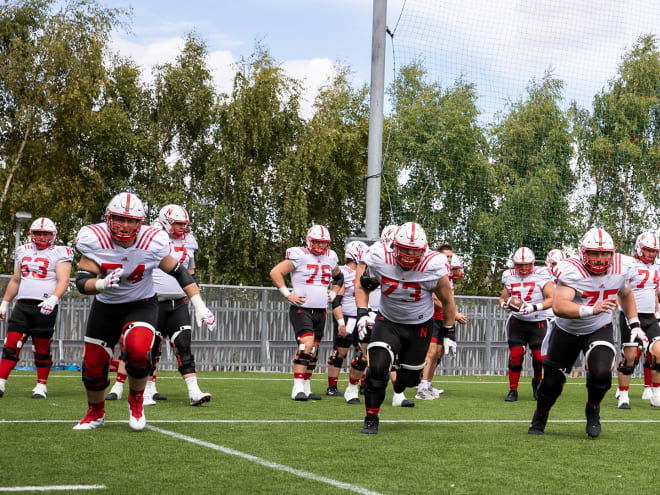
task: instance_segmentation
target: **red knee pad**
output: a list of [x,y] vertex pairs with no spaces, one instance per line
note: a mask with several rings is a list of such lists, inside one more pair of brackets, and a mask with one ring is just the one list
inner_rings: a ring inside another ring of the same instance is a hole
[[125,327],[124,332],[124,343],[127,373],[131,376],[138,378],[143,378],[149,375],[152,369],[152,363],[151,352],[154,341],[155,330],[152,326],[145,322],[132,322]]
[[34,337],[32,339],[33,344],[33,348],[35,359],[35,363],[36,367],[50,367],[52,364],[52,359],[51,346],[52,338]]
[[515,364],[517,365],[522,364],[524,356],[524,347],[520,346],[510,347],[510,362],[511,364]]
[[109,369],[110,355],[107,348],[98,343],[85,341],[85,347],[83,361],[82,377],[85,387],[89,390],[95,391],[104,390],[109,384],[108,375]]
[[26,338],[26,335],[19,332],[12,332],[8,332],[4,342],[4,346],[2,356],[3,359],[8,359],[16,362],[19,360],[20,350],[22,349],[24,342]]
[[535,361],[543,361],[544,356],[542,355],[541,350],[531,350],[532,358]]

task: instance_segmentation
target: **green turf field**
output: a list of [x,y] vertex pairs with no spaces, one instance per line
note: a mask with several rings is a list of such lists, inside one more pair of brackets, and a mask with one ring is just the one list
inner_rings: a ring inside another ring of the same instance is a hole
[[[631,388],[631,411],[617,410],[612,388],[601,407],[603,431],[599,439],[590,440],[585,433],[584,406],[586,395],[583,379],[570,379],[551,414],[544,437],[529,436],[526,431],[534,409],[529,378],[521,384],[519,402],[507,403],[503,400],[509,388],[505,377],[437,377],[433,384],[446,392],[436,401],[417,401],[414,408],[391,408],[391,387],[381,411],[380,433],[374,436],[359,434],[364,414],[364,406],[348,406],[341,397],[325,397],[325,376],[321,374],[311,388],[323,397],[323,401],[295,402],[290,399],[291,376],[287,374],[231,373],[200,373],[200,388],[213,394],[213,401],[198,408],[189,407],[184,382],[174,373],[161,373],[157,389],[170,399],[146,408],[147,430],[135,433],[128,428],[126,399],[106,403],[106,427],[89,431],[71,430],[87,409],[79,372],[53,372],[48,384],[49,398],[43,401],[29,398],[36,379],[34,372],[12,372],[4,398],[0,398],[0,436],[3,453],[0,462],[0,492],[26,487],[78,486],[53,493],[174,494],[336,494],[347,493],[416,494],[517,493],[552,494],[654,493],[659,490],[652,459],[660,438],[660,412],[641,399],[642,387],[637,380]],[[339,389],[344,390],[346,377],[342,376]]]

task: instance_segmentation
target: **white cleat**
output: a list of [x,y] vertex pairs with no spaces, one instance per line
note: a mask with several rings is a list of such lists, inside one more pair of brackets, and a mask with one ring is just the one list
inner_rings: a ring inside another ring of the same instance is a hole
[[141,431],[145,428],[146,424],[146,418],[144,414],[144,410],[142,402],[142,398],[136,399],[135,400],[130,394],[128,398],[129,420],[129,425],[132,430],[137,431]]
[[46,399],[47,397],[47,388],[46,384],[37,383],[32,392],[33,392],[32,397],[34,399]]
[[75,426],[72,428],[75,430],[89,430],[103,427],[104,423],[105,413],[92,410],[93,409],[88,409],[86,416]]
[[644,389],[642,396],[642,400],[650,400],[653,394],[653,392],[652,387],[648,386],[645,386]]
[[1,398],[4,394],[6,385],[6,379],[0,379],[0,396]]
[[189,397],[190,405],[193,406],[200,406],[200,405],[211,401],[212,397],[211,394],[202,392],[201,391],[198,393],[190,394]]
[[392,401],[392,406],[395,407],[414,407],[414,402],[407,400],[403,392],[399,393],[394,393]]
[[618,398],[618,409],[624,409],[628,410],[630,409],[629,396],[628,391],[620,391]]
[[652,390],[652,395],[650,399],[650,403],[652,407],[660,408],[660,387],[653,387]]
[[117,400],[121,399],[123,392],[124,384],[116,381],[109,392],[106,397],[106,400]]
[[618,399],[621,393],[621,391],[618,387],[615,392],[615,399]]
[[359,391],[358,384],[350,384],[350,382],[345,391],[344,396],[346,402],[352,405],[357,404],[361,404],[359,397]]
[[444,393],[444,389],[436,389],[435,387],[431,386],[430,388],[431,392],[435,395],[436,398],[438,398]]
[[150,406],[158,404],[151,394],[147,395],[146,392],[143,396],[143,406]]
[[428,388],[419,388],[415,396],[415,399],[424,400],[433,400],[438,399],[439,395],[436,396],[433,392],[430,387]]

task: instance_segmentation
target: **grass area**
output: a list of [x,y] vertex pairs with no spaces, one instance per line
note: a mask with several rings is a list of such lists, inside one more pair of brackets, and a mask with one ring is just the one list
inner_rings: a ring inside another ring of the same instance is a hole
[[[435,386],[446,390],[438,401],[417,401],[414,408],[391,408],[391,387],[382,409],[379,435],[360,435],[364,406],[348,406],[341,397],[325,397],[325,376],[319,376],[312,387],[324,400],[300,403],[290,400],[291,378],[289,374],[230,373],[200,373],[200,388],[213,394],[213,402],[197,408],[189,407],[184,382],[174,373],[161,373],[157,388],[170,399],[145,409],[149,429],[139,433],[129,430],[126,401],[107,402],[106,427],[90,431],[71,430],[87,409],[79,372],[52,372],[46,401],[29,398],[36,379],[33,372],[12,372],[4,398],[0,398],[0,437],[6,453],[0,462],[0,493],[3,487],[58,485],[104,485],[106,489],[78,491],[70,490],[56,493],[201,494],[329,494],[350,493],[417,494],[580,493],[646,492],[655,484],[646,447],[660,443],[660,412],[641,399],[642,388],[637,380],[631,388],[631,411],[618,410],[612,388],[600,409],[604,432],[598,440],[589,440],[585,433],[584,408],[586,393],[583,379],[570,379],[551,414],[544,437],[529,436],[526,431],[534,409],[529,378],[521,385],[518,403],[503,402],[508,389],[505,377],[436,377]],[[342,376],[340,391],[345,387],[346,377]]]

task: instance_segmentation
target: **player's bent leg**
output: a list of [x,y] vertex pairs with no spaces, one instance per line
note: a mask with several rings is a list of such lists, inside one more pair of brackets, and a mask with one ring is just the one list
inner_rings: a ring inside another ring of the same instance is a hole
[[588,400],[585,407],[586,425],[586,432],[590,438],[596,438],[601,434],[600,411],[600,404],[607,391],[611,388],[612,376],[611,376],[615,358],[616,350],[610,342],[602,340],[603,341],[595,341],[591,343],[585,354],[585,360],[587,368],[587,373],[586,382],[588,394]]
[[378,433],[378,418],[380,407],[385,397],[386,388],[389,381],[390,368],[394,359],[394,355],[388,344],[383,342],[371,342],[368,347],[368,359],[369,365],[366,372],[365,387],[365,402],[366,416],[361,433],[372,434]]
[[98,428],[103,426],[105,417],[104,402],[103,398],[105,389],[109,383],[108,376],[110,359],[112,358],[112,351],[104,341],[89,337],[84,338],[85,345],[84,356],[82,366],[82,379],[87,392],[88,400],[88,409],[85,417],[73,428],[77,430],[85,430]]
[[126,366],[130,386],[128,399],[129,419],[129,426],[135,431],[142,431],[146,425],[146,418],[144,414],[144,390],[148,375],[152,372],[153,364],[151,353],[153,346],[156,329],[150,324],[143,321],[129,323],[123,330]]
[[178,370],[183,378],[188,390],[189,400],[190,405],[195,407],[211,401],[212,397],[209,393],[202,392],[198,385],[196,372],[195,359],[192,353],[191,328],[189,325],[185,325],[172,335],[171,341],[176,357],[178,365]]
[[540,383],[542,377],[543,365],[543,361],[544,357],[540,349],[533,348],[531,351],[532,359],[533,373],[532,384],[532,388],[534,400],[537,400],[538,396],[538,387]]
[[349,383],[344,393],[344,398],[347,403],[352,405],[361,404],[359,397],[359,384],[362,376],[367,367],[367,361],[361,349],[360,349],[351,362],[351,368],[349,374]]
[[2,357],[0,361],[0,398],[4,395],[7,380],[11,372],[17,364],[20,358],[20,353],[27,335],[18,332],[8,331],[5,339],[2,353]]
[[416,387],[420,381],[422,371],[426,365],[426,362],[416,365],[410,365],[401,363],[397,372],[397,376],[393,387],[394,393],[392,406],[397,407],[414,407],[414,402],[407,400],[403,393],[407,387]]

